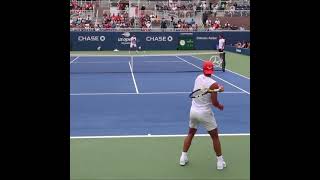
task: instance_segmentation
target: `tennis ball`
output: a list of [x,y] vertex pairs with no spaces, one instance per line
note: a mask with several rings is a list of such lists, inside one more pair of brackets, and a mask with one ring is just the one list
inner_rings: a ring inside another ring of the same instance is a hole
[[151,134],[148,134],[148,136],[151,136]]

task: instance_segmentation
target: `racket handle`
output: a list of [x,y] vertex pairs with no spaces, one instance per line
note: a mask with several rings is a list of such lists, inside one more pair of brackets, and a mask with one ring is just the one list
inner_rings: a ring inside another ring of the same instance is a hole
[[222,89],[219,88],[217,89],[211,90],[210,88],[208,91],[209,93],[216,92],[218,92]]

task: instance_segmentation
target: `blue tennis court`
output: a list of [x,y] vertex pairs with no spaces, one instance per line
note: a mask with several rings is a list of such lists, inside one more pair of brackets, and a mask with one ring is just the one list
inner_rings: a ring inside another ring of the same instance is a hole
[[[186,134],[187,132],[191,100],[188,96],[192,90],[194,81],[197,75],[201,73],[202,63],[201,59],[190,55],[168,56],[163,55],[159,56],[72,56],[70,59],[70,100],[71,104],[70,109],[70,132],[72,137],[81,136],[116,136],[139,135],[173,135]],[[250,79],[230,71],[223,72],[217,70],[212,78],[225,87],[225,92],[219,94],[219,100],[225,107],[224,112],[213,108],[219,127],[220,133],[227,134],[249,133],[250,125]],[[200,127],[198,133],[205,134],[206,132],[204,128]]]

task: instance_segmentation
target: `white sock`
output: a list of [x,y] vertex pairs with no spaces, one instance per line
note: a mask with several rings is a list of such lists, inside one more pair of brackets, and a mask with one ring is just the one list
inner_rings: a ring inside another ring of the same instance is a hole
[[219,161],[223,161],[223,156],[221,155],[222,156],[217,156],[217,160]]
[[182,156],[186,157],[187,156],[187,152],[182,152]]

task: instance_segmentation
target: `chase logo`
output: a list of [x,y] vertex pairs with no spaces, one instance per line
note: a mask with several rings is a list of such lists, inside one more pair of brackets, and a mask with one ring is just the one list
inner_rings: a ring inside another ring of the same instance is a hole
[[100,36],[99,40],[100,38],[100,41],[105,41],[105,36]]
[[106,37],[104,36],[78,36],[78,41],[93,41],[91,42],[96,41],[98,42],[99,41],[105,41]]
[[122,34],[124,37],[130,37],[130,32],[126,32]]

